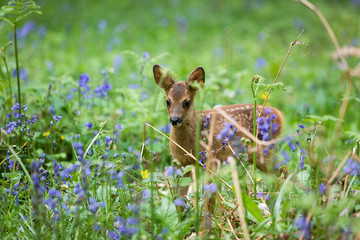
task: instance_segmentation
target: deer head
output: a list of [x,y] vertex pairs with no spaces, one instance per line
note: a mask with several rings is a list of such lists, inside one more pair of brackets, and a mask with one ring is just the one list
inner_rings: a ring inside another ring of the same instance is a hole
[[166,96],[166,103],[171,125],[172,124],[175,128],[176,127],[180,126],[188,117],[194,113],[194,100],[198,88],[191,86],[192,83],[197,82],[202,86],[204,85],[205,81],[205,73],[202,67],[199,67],[192,71],[188,77],[187,82],[181,81],[175,81],[169,74],[166,70],[162,68],[158,65],[154,65],[153,68],[154,77],[155,81],[159,86],[165,90]]

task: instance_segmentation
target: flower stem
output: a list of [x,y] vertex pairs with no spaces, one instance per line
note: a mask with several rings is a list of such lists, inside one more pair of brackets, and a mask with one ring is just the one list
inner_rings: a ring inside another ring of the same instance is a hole
[[[256,104],[257,106],[256,98],[256,94],[253,87],[253,83],[259,80],[257,79],[259,78],[255,77],[252,79],[251,86],[254,101],[253,118],[253,135],[256,139],[257,138],[257,134],[256,119]],[[257,195],[256,188],[257,190],[256,172],[256,151],[254,151],[253,154],[253,168],[254,172],[253,176],[254,182],[254,197],[256,200],[256,193]],[[256,141],[253,141],[253,148],[256,149]]]
[[20,83],[19,68],[19,59],[18,55],[17,38],[17,23],[15,20],[14,27],[14,48],[15,52],[16,68],[17,81],[18,91],[18,102],[20,105],[20,110],[22,106],[21,97],[21,87]]
[[[5,50],[5,46],[2,50],[2,57],[3,59],[6,72],[6,77],[8,81],[9,87],[9,95],[10,93],[9,100],[9,104],[8,102],[9,106],[9,111],[13,105],[12,104],[12,88],[10,74],[8,67],[7,60],[6,62]],[[11,42],[8,43],[11,44]],[[10,120],[12,119],[11,117]]]

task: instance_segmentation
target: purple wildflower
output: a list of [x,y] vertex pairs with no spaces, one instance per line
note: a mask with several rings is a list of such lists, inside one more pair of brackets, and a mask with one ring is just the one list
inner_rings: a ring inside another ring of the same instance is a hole
[[15,103],[15,105],[10,109],[14,111],[21,109],[20,108],[20,104],[19,103]]
[[171,166],[169,167],[167,167],[165,172],[165,176],[171,176],[175,174],[175,167]]
[[108,147],[110,146],[112,140],[110,136],[105,136],[105,146]]
[[266,67],[267,65],[267,63],[266,59],[261,57],[262,58],[258,58],[255,63],[254,66],[254,67],[257,71],[261,69],[262,68]]
[[20,29],[18,34],[19,38],[23,38],[22,39],[26,38],[29,33],[35,28],[35,24],[34,21],[28,21],[28,23],[27,21],[21,29]]
[[319,185],[319,194],[322,195],[325,193],[327,187],[326,184],[322,183]]
[[178,198],[174,200],[175,207],[176,206],[185,206],[185,202],[182,198]]
[[360,169],[359,164],[359,162],[351,158],[350,157],[347,161],[346,165],[343,168],[344,173],[346,174],[350,174],[352,176],[359,174]]
[[90,122],[86,123],[83,125],[88,128],[90,130],[93,126],[94,125]]
[[147,52],[143,52],[142,54],[143,58],[147,59],[150,58],[150,54]]
[[304,216],[300,216],[294,221],[295,228],[299,230],[301,235],[303,234],[304,235],[304,239],[310,239],[311,237],[310,226],[311,228],[311,221],[308,221],[306,217]]
[[148,189],[144,189],[142,193],[142,198],[145,199],[149,199],[151,195],[151,191]]
[[88,84],[90,80],[90,78],[88,74],[86,73],[84,73],[80,75],[79,80],[79,89],[82,90],[81,94],[84,94],[90,91],[90,86]]
[[119,69],[123,63],[124,61],[124,57],[121,55],[116,55],[114,58],[114,70],[116,74],[119,70]]
[[301,154],[299,162],[300,166],[300,169],[304,169],[304,156],[302,155]]
[[216,193],[217,191],[217,185],[214,183],[209,183],[211,184],[204,185],[204,191],[210,193]]
[[120,239],[120,238],[119,234],[114,231],[110,231],[108,232],[108,236],[111,240],[115,240]]
[[91,211],[94,215],[96,213],[100,206],[103,207],[106,205],[103,202],[99,203],[94,199],[96,198],[90,197],[89,200],[89,204],[88,208],[90,212]]

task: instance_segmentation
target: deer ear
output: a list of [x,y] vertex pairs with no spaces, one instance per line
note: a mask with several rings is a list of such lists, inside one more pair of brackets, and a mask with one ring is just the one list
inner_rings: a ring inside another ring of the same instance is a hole
[[190,84],[195,82],[196,80],[202,87],[205,83],[205,73],[203,68],[201,67],[199,67],[197,68],[191,72],[188,78],[188,83]]
[[175,81],[165,70],[165,69],[162,68],[157,64],[153,66],[153,71],[155,82],[161,87],[166,90],[167,89],[172,85],[176,82]]

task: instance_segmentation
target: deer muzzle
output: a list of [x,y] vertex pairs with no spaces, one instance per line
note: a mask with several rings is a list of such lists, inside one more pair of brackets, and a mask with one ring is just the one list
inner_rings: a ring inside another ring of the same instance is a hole
[[178,126],[182,123],[182,119],[178,117],[170,117],[170,123],[174,126]]

